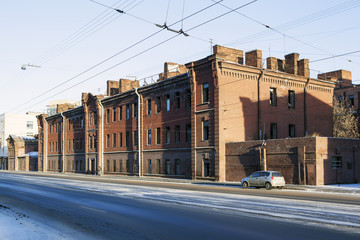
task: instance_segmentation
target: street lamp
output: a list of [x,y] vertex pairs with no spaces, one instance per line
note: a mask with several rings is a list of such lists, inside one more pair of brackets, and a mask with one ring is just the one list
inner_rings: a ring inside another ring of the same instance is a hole
[[35,67],[39,68],[42,66],[30,64],[23,64],[21,67],[22,70],[26,70],[27,67]]

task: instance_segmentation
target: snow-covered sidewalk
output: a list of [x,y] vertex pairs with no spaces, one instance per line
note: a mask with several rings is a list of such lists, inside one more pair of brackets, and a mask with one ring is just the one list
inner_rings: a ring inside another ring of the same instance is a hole
[[12,207],[4,205],[0,205],[0,240],[30,240],[49,239],[54,240],[77,239],[85,239],[87,240],[92,238],[69,228],[64,226],[60,226],[57,228],[51,227],[44,221],[30,217],[26,214],[24,214],[21,210],[13,209]]

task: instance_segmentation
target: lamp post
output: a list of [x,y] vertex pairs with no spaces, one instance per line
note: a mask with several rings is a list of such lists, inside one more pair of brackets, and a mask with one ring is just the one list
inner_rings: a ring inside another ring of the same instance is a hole
[[39,68],[42,66],[31,64],[23,64],[21,67],[22,70],[26,70],[28,66],[29,67],[35,67]]

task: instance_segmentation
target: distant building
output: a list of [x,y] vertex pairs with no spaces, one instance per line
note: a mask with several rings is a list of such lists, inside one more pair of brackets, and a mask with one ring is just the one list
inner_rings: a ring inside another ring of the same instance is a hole
[[[332,79],[338,82],[334,91],[335,98],[341,101],[345,101],[347,107],[353,107],[354,112],[353,112],[355,116],[360,117],[360,85],[358,85],[352,84],[352,79],[351,72],[344,70],[340,70],[331,72],[327,73],[321,74],[317,77],[321,78]],[[358,126],[359,134],[360,132],[360,120],[359,118]]]
[[5,169],[5,160],[7,159],[8,155],[7,138],[12,134],[17,136],[30,137],[35,137],[38,133],[38,129],[36,116],[40,114],[36,112],[29,112],[25,114],[17,114],[5,113],[0,115],[0,169]]
[[6,162],[7,170],[20,171],[38,171],[38,142],[37,138],[31,137],[19,137],[11,134],[7,139],[8,145],[8,158]]
[[76,107],[81,106],[81,101],[67,100],[54,100],[56,101],[51,101],[50,100],[49,105],[46,106],[46,114],[49,116],[53,115],[58,113],[58,106],[68,106],[67,109],[75,108]]

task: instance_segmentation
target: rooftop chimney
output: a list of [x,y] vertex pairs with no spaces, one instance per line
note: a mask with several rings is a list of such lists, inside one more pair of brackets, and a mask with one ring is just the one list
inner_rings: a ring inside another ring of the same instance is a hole
[[255,67],[260,68],[262,68],[262,52],[263,51],[255,49],[257,50],[250,51],[245,53],[246,59],[246,65]]
[[215,45],[213,48],[213,54],[217,55],[217,56],[226,60],[227,61],[229,61],[234,62],[239,64],[243,64],[244,60],[243,55],[243,51],[238,49],[230,48],[218,45]]
[[285,72],[287,73],[294,74],[298,74],[298,66],[299,54],[297,53],[292,53],[285,56]]

